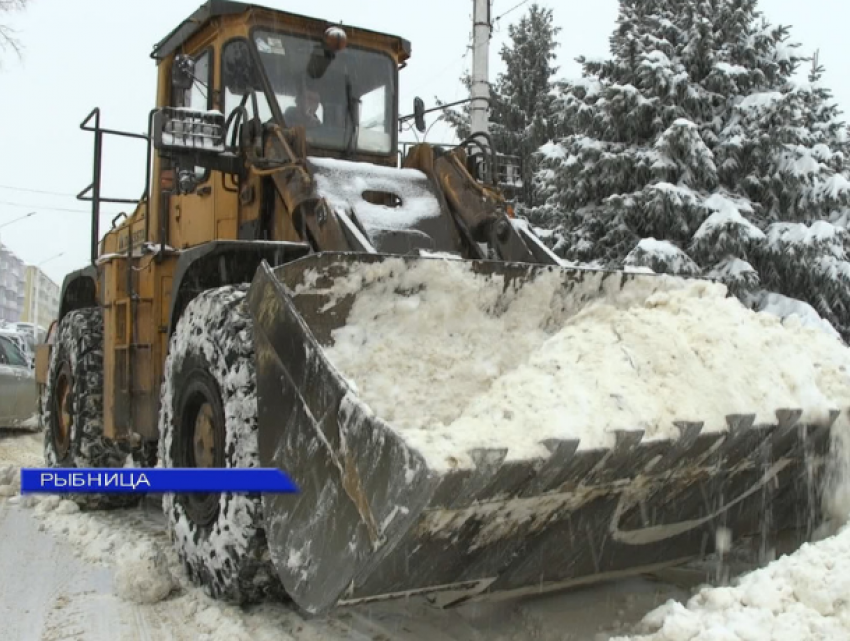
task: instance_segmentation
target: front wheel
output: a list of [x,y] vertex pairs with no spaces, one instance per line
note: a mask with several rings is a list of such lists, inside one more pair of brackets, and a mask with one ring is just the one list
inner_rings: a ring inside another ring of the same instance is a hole
[[[204,292],[190,302],[176,326],[165,368],[159,424],[160,436],[160,458],[164,468],[242,468],[259,466],[257,443],[257,407],[253,344],[253,326],[245,304],[246,287],[228,286]],[[261,500],[258,494],[172,494],[165,495],[163,504],[178,553],[190,577],[213,597],[236,603],[256,602],[267,595],[282,596],[281,585],[270,559],[263,527]]]
[[[68,313],[61,321],[51,353],[46,384],[40,403],[41,421],[44,427],[44,453],[46,465],[50,467],[96,468],[123,467],[130,450],[103,436],[103,320],[100,308],[86,308]],[[84,508],[95,509],[126,507],[138,502],[139,496],[130,494],[73,494],[66,496]]]

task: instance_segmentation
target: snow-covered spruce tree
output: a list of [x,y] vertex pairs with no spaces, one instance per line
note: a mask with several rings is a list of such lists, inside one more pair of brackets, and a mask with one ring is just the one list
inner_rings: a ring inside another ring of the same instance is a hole
[[[551,112],[552,99],[552,78],[558,69],[554,66],[556,39],[561,28],[554,26],[553,10],[533,3],[527,13],[516,23],[508,26],[509,42],[502,46],[500,55],[506,70],[499,74],[495,84],[491,87],[490,130],[497,152],[519,156],[523,170],[523,189],[519,198],[527,206],[532,205],[536,150],[553,135],[554,131],[550,126],[548,117]],[[447,111],[445,118],[454,128],[461,140],[469,135],[469,108],[466,104],[463,109]],[[465,86],[470,88],[470,78],[468,73],[461,78]]]
[[[468,138],[471,132],[470,121],[470,105],[467,103],[458,108],[448,108],[443,111],[441,116],[455,131],[455,133],[460,140],[464,140]],[[461,76],[460,81],[462,85],[466,88],[467,92],[471,92],[471,77],[468,71]],[[495,88],[491,83],[490,92],[490,99],[491,111],[494,105],[499,103],[499,97],[495,90]],[[447,103],[435,97],[436,106],[443,106]]]
[[764,289],[806,301],[850,338],[850,271],[846,225],[850,203],[846,131],[828,90],[821,84],[822,68],[816,60],[807,79],[795,75],[803,58],[786,27],[771,26],[756,7],[756,0],[621,0],[617,26],[610,40],[611,56],[601,62],[581,58],[583,78],[558,85],[553,124],[562,134],[541,147],[535,187],[541,204],[530,215],[532,222],[552,229],[562,238],[556,249],[569,259],[612,267],[649,267],[656,271],[709,276],[724,281],[736,295],[758,307]]
[[527,206],[533,206],[533,176],[536,162],[534,156],[537,149],[554,134],[549,122],[553,97],[551,93],[553,76],[558,70],[554,65],[556,41],[560,28],[553,25],[553,10],[533,4],[517,24],[509,26],[510,43],[503,46],[500,53],[506,67],[505,72],[499,75],[497,86],[500,99],[494,111],[493,118],[507,153],[520,156],[522,168],[523,189],[521,200]]

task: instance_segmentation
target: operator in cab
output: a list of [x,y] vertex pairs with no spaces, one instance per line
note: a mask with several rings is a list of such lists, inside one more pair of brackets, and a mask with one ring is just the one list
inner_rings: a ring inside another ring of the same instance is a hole
[[284,114],[284,119],[287,127],[302,126],[309,128],[321,126],[322,122],[317,113],[320,103],[321,98],[318,92],[308,87],[302,87],[296,97],[296,105],[288,108]]

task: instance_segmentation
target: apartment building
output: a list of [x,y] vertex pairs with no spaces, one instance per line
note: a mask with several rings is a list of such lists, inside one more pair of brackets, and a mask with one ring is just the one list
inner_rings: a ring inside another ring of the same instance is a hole
[[52,321],[56,319],[59,309],[60,287],[55,283],[38,267],[27,266],[25,271],[24,300],[21,315],[21,321],[35,324],[45,329],[49,328]]
[[22,260],[15,255],[11,250],[0,242],[0,321],[12,322],[19,322],[23,311],[25,295],[25,266]]

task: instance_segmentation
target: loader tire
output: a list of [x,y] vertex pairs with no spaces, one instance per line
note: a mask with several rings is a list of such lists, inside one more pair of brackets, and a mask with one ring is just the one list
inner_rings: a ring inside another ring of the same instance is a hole
[[[257,404],[253,347],[253,326],[244,301],[247,287],[228,286],[204,292],[190,302],[176,326],[165,367],[159,420],[160,440],[160,459],[163,467],[189,468],[202,467],[250,468],[259,466],[257,438]],[[191,579],[213,597],[239,604],[257,602],[266,597],[284,597],[283,590],[269,554],[263,523],[260,494],[168,494],[164,495],[163,505],[177,552]]]
[[[45,462],[48,467],[104,468],[109,467],[123,467],[129,455],[129,449],[103,437],[103,320],[100,308],[87,308],[68,313],[60,322],[50,358],[46,384],[40,406],[41,421],[44,426],[44,450]],[[131,506],[137,504],[141,496],[134,494],[84,494],[70,493],[63,498],[74,500],[82,509],[111,509]]]

